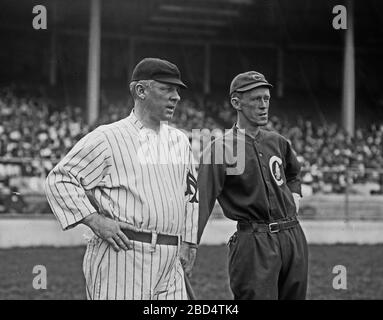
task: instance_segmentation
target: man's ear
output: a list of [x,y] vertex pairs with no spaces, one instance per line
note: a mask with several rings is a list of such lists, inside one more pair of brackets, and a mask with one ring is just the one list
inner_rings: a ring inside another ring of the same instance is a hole
[[140,99],[144,100],[146,96],[145,89],[145,88],[141,83],[137,83],[135,87],[136,94]]
[[240,111],[241,109],[240,101],[238,97],[232,97],[231,100],[231,104],[235,110]]

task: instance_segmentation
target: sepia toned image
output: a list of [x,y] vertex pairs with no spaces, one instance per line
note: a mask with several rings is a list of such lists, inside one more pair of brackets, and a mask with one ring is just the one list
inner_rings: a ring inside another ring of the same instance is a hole
[[[197,300],[187,308],[147,303],[139,312],[143,315],[178,316],[184,314],[239,315],[237,300],[383,300],[383,61],[383,5],[380,1],[245,0],[0,0],[0,265],[0,300]],[[213,305],[208,301],[223,301]]]

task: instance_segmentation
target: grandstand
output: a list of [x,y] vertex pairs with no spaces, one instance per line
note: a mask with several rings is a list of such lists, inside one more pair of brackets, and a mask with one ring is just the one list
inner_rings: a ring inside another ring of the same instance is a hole
[[[128,115],[131,107],[125,105],[111,104],[103,106],[97,123],[91,126],[86,123],[80,108],[62,107],[53,104],[46,98],[34,96],[19,96],[11,88],[3,87],[0,96],[0,113],[2,121],[0,125],[0,165],[1,173],[3,206],[0,211],[9,213],[17,211],[28,212],[35,212],[36,206],[25,206],[26,198],[32,199],[31,194],[45,202],[42,185],[45,176],[68,150],[94,126],[114,121]],[[376,124],[363,128],[357,128],[355,136],[351,137],[335,123],[322,125],[299,117],[296,122],[288,122],[274,116],[267,127],[284,135],[290,140],[301,162],[303,171],[304,192],[308,195],[315,193],[345,193],[346,189],[351,193],[368,194],[382,194],[383,186],[381,165],[383,161],[382,139],[383,133],[383,125]],[[186,99],[179,106],[173,124],[189,133],[194,128],[224,129],[229,127],[234,120],[231,110],[227,109],[228,118],[224,112],[208,116],[206,110],[191,100]],[[47,206],[39,205],[39,210],[49,210]],[[200,151],[197,142],[196,155],[197,159]]]
[[[296,1],[292,7],[281,1],[226,0],[221,2],[214,0],[204,1],[140,0],[128,1],[40,1],[48,10],[48,30],[34,30],[31,26],[33,1],[21,0],[17,4],[9,0],[2,5],[0,39],[9,39],[0,56],[1,69],[0,76],[0,212],[6,213],[17,212],[32,213],[49,211],[42,193],[42,182],[48,172],[81,137],[98,125],[115,121],[128,115],[132,107],[128,87],[130,72],[135,63],[145,56],[158,56],[177,62],[190,89],[182,93],[182,100],[173,119],[173,125],[190,133],[193,128],[221,129],[230,128],[235,120],[235,114],[229,103],[227,87],[234,74],[244,70],[255,69],[266,74],[269,81],[276,85],[272,93],[271,116],[268,129],[277,131],[289,139],[301,162],[305,195],[345,194],[345,201],[354,195],[377,196],[383,193],[382,162],[383,117],[381,81],[375,75],[382,72],[381,51],[375,43],[380,42],[382,29],[377,20],[369,17],[378,15],[381,4],[377,1],[347,2],[350,24],[347,30],[332,29],[332,8],[338,3],[331,0],[316,2]],[[351,68],[355,74],[354,84],[344,72]],[[197,158],[200,153],[198,141],[191,141]],[[344,105],[349,98],[355,97],[355,105]],[[354,51],[353,59],[348,59],[350,43]],[[102,50],[96,49],[98,40]],[[96,95],[100,99],[89,99]]]
[[[201,1],[120,1],[40,1],[48,9],[48,30],[34,30],[31,26],[33,1],[25,0],[14,2],[6,0],[2,7],[0,37],[7,45],[1,51],[0,95],[0,213],[49,213],[42,189],[42,182],[47,173],[78,140],[96,126],[114,121],[128,115],[133,105],[128,91],[129,73],[133,65],[145,56],[159,56],[177,62],[190,89],[182,93],[182,99],[172,124],[189,133],[194,128],[221,129],[230,128],[235,120],[235,114],[229,103],[227,89],[232,76],[244,70],[255,69],[264,73],[275,86],[272,96],[271,117],[268,128],[279,132],[290,140],[301,161],[304,192],[311,204],[308,209],[302,208],[302,215],[311,218],[333,218],[337,209],[324,210],[318,209],[323,200],[317,201],[311,197],[340,194],[344,209],[353,210],[345,216],[378,219],[382,213],[378,210],[364,210],[360,202],[375,203],[383,191],[382,154],[383,116],[381,83],[376,75],[382,72],[381,49],[376,45],[381,37],[381,27],[374,17],[382,6],[376,1],[355,2],[351,16],[355,26],[352,30],[334,30],[331,26],[335,1],[313,2],[297,1],[290,7],[280,1],[225,0],[222,4],[215,0]],[[350,131],[343,119],[346,112],[342,105],[342,91],[352,91],[353,85],[355,90],[355,129]],[[355,71],[355,84],[341,74],[348,52],[343,40],[352,31],[355,54],[354,60],[347,66]],[[99,9],[102,32],[98,34],[101,45],[101,53],[88,47],[87,36],[95,32],[89,24],[97,13]],[[198,142],[191,141],[197,158],[200,152]],[[364,196],[357,205],[350,205],[355,196]],[[99,96],[95,103],[86,98],[95,94]],[[100,60],[99,66],[87,64],[96,58]],[[99,88],[86,86],[93,81],[99,82]],[[100,72],[99,78],[91,71],[98,68]],[[379,200],[375,208],[381,208]],[[305,29],[298,24],[305,23]]]

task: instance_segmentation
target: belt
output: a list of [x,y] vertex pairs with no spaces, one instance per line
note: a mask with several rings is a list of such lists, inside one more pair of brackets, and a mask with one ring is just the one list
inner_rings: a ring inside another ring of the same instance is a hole
[[276,233],[280,231],[289,229],[293,228],[300,223],[299,222],[295,217],[290,220],[278,221],[267,224],[260,223],[253,221],[239,221],[237,225],[237,230],[242,231],[250,231],[263,233],[262,232]]
[[153,231],[154,232],[139,232],[131,230],[126,229],[122,229],[123,233],[131,240],[149,243],[154,247],[156,244],[163,245],[169,245],[178,246],[180,242],[180,236],[170,235],[158,233]]

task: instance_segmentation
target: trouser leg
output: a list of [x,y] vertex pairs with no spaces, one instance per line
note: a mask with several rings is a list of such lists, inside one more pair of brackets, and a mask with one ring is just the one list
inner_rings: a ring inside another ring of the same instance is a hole
[[282,268],[278,282],[279,292],[279,299],[290,300],[302,300],[306,299],[308,276],[308,249],[306,239],[300,224],[294,228],[278,233],[278,236],[280,243],[282,255]]
[[268,300],[278,299],[278,277],[282,262],[280,256],[278,240],[275,234],[263,233],[256,233],[241,231],[237,231],[233,236],[229,244],[229,268],[230,286],[234,295],[234,299],[244,299],[248,300],[257,299],[270,299]]
[[164,300],[188,300],[186,289],[185,281],[184,277],[186,276],[184,273],[181,263],[178,258],[177,259],[169,275],[164,281],[164,290],[154,295],[153,299]]

